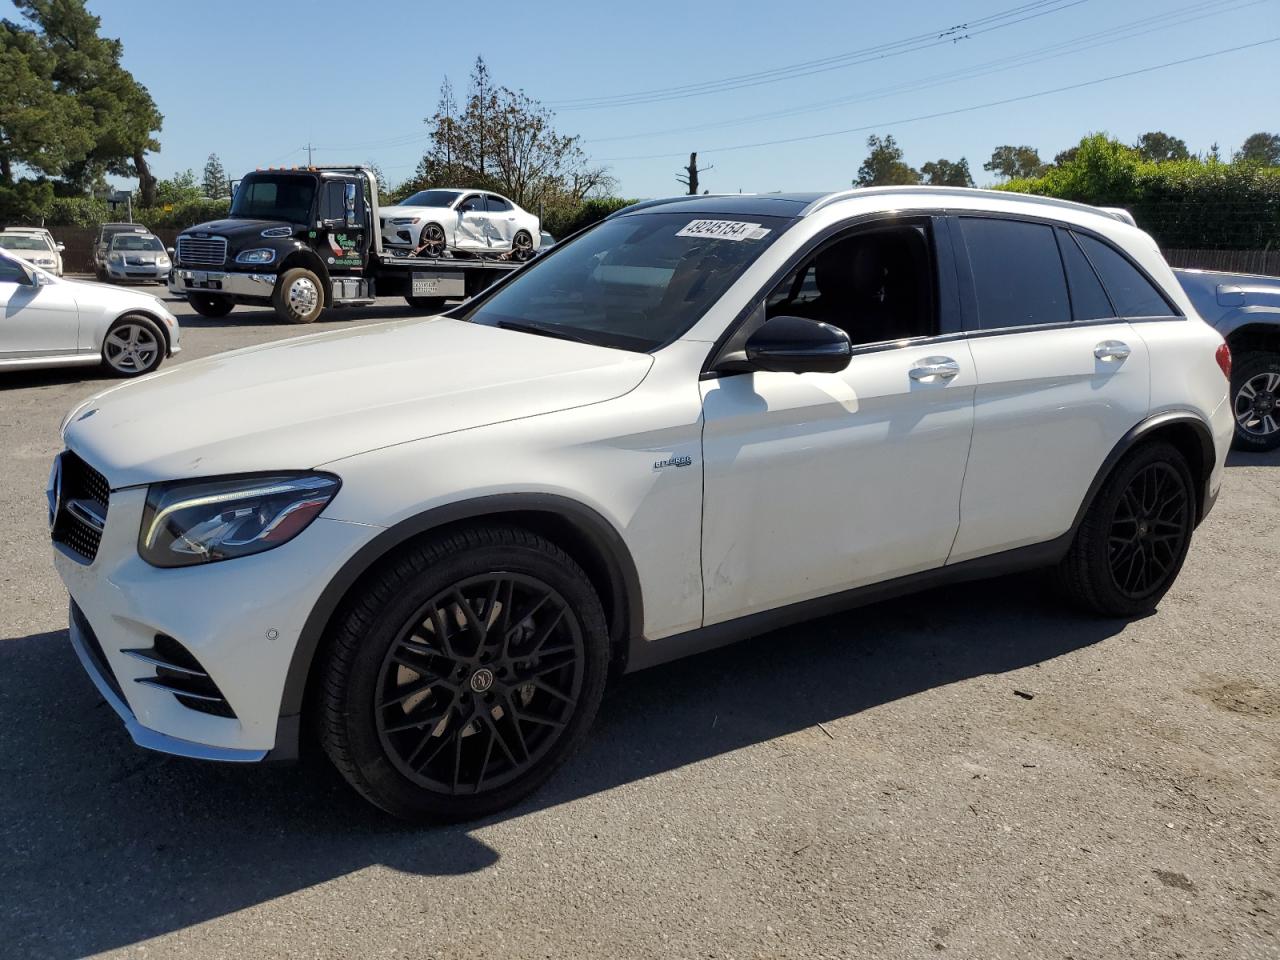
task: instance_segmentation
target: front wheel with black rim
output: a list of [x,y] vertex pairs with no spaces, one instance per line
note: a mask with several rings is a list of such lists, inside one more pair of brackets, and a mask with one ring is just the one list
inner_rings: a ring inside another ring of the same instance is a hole
[[113,374],[120,377],[136,377],[156,370],[162,362],[167,349],[164,335],[154,320],[141,314],[132,314],[120,318],[112,325],[103,341],[102,358],[104,366]]
[[1152,611],[1176,579],[1188,551],[1195,519],[1196,505],[1193,480],[1184,456],[1172,444],[1158,441],[1144,444],[1124,458],[1107,479],[1089,509],[1058,572],[1060,580],[1070,598],[1083,609],[1105,616],[1132,617]]
[[1233,366],[1231,388],[1232,408],[1236,426],[1233,446],[1239,450],[1264,452],[1280,447],[1280,354],[1260,352],[1244,354]]
[[512,805],[540,786],[583,740],[599,706],[608,669],[609,643],[604,612],[587,576],[569,556],[551,542],[521,528],[481,526],[422,541],[387,561],[350,601],[329,638],[316,706],[321,744],[342,774],[361,794],[390,813],[408,820],[459,820],[482,816]]
[[319,318],[324,309],[324,294],[320,280],[315,273],[305,268],[294,268],[285,272],[278,280],[272,295],[272,302],[276,313],[281,319],[291,323],[304,324],[313,322]]
[[415,255],[428,258],[436,258],[443,257],[447,249],[447,241],[444,229],[437,223],[428,223],[422,229],[419,236],[419,245],[415,252]]

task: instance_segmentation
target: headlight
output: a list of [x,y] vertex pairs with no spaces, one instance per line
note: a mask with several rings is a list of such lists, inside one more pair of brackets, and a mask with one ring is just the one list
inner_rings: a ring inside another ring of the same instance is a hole
[[170,259],[166,256],[161,256],[156,259],[157,266],[162,267],[167,267],[171,265]]
[[259,553],[284,544],[303,531],[335,496],[341,484],[336,476],[319,473],[302,473],[177,482],[153,485],[148,492],[138,542],[139,553],[146,562],[159,567],[178,567],[219,561]]
[[234,262],[244,264],[268,264],[273,262],[276,258],[276,254],[274,250],[266,248],[259,248],[242,251],[236,257]]
[[405,225],[416,224],[420,222],[420,218],[416,217],[404,217],[402,218],[392,218],[391,223],[398,225]]
[[113,263],[123,263],[123,255],[119,252],[110,254],[109,261]]

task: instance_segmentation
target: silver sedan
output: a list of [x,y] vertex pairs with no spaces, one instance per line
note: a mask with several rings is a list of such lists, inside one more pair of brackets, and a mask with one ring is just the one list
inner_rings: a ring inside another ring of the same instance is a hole
[[0,251],[0,369],[85,365],[102,365],[116,376],[133,377],[156,370],[165,358],[179,352],[179,323],[159,298],[148,294],[93,283],[63,279]]

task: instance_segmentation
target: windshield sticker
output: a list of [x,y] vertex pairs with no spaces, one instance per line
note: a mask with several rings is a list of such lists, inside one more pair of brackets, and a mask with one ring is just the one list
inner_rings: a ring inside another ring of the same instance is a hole
[[761,239],[770,232],[769,228],[764,228],[760,223],[747,223],[735,221],[715,220],[693,220],[676,233],[676,237],[701,237],[737,241]]

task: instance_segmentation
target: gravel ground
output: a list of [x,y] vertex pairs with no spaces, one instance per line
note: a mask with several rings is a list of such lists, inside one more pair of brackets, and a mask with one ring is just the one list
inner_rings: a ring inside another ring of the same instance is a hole
[[[0,890],[0,954],[26,958],[99,954],[163,957],[869,957],[885,960],[940,954],[973,958],[1280,957],[1280,661],[1275,628],[1280,599],[1280,455],[1233,457],[1219,505],[1197,535],[1181,579],[1155,615],[1133,623],[1078,618],[1062,609],[1036,576],[951,588],[843,614],[620,680],[610,694],[589,744],[539,795],[509,813],[466,827],[409,829],[364,806],[320,763],[261,768],[202,765],[137,750],[84,676],[65,640],[65,596],[49,562],[42,493],[61,417],[74,401],[105,383],[81,372],[0,374],[0,523]],[[239,310],[220,321],[191,317],[183,304],[183,360],[295,334],[263,311]],[[408,313],[391,301],[325,321],[334,326]]]

